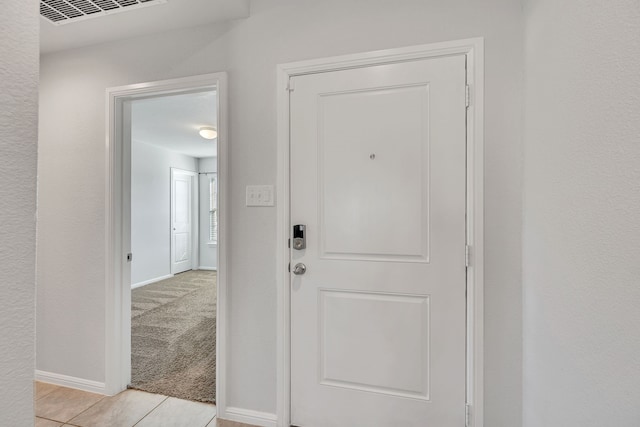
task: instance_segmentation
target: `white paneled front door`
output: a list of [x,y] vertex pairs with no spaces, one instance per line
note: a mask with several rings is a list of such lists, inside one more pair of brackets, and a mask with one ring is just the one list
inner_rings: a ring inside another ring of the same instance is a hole
[[291,424],[304,427],[358,426],[375,427],[462,427],[465,421],[465,234],[466,84],[465,55],[459,55],[326,72],[293,77],[290,99],[291,201],[291,224],[305,224],[306,249],[291,249]]
[[171,273],[175,274],[193,269],[192,262],[193,214],[193,185],[196,174],[193,172],[171,168]]

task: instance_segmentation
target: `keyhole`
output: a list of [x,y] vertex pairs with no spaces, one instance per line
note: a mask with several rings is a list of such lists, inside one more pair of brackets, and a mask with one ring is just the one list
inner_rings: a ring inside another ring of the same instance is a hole
[[372,154],[369,156],[371,160],[374,160],[376,157],[376,155],[374,154]]

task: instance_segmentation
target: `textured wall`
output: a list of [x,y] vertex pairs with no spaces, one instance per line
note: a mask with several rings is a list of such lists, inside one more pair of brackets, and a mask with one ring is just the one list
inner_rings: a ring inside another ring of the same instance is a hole
[[0,18],[0,245],[0,426],[25,426],[33,424],[34,333],[36,201],[36,177],[38,77],[38,3],[33,0],[3,0]]
[[38,369],[99,381],[104,381],[104,125],[106,87],[225,70],[229,72],[231,208],[230,281],[229,406],[275,413],[276,280],[275,275],[276,209],[245,207],[245,186],[249,184],[276,184],[276,63],[479,36],[486,38],[486,198],[485,221],[486,249],[486,356],[486,422],[491,427],[515,427],[521,422],[521,166],[522,12],[520,0],[450,0],[404,0],[398,3],[385,0],[277,0],[252,2],[251,17],[225,26],[207,27],[162,34],[44,56],[42,66],[39,207],[41,211],[38,280],[39,301],[38,306]]
[[637,427],[640,423],[640,200],[640,4],[637,0],[587,1],[528,0],[526,7],[526,91],[524,249],[524,426],[529,427]]

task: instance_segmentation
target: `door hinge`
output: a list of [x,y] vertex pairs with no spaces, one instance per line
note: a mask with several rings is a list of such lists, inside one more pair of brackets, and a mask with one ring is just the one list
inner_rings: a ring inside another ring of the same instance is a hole
[[287,84],[287,88],[286,89],[290,92],[294,91],[295,89],[295,80],[292,78],[290,78]]
[[126,258],[127,262],[131,262],[132,260],[132,253],[127,253]]
[[291,240],[289,237],[288,242],[288,248],[291,248]]
[[470,85],[466,85],[465,90],[465,106],[468,108],[470,105]]
[[470,425],[470,417],[471,407],[469,404],[465,404],[465,427],[469,427]]
[[291,270],[291,265],[292,264],[288,263],[288,271],[290,274]]
[[469,245],[465,245],[465,267],[470,267],[471,265],[471,246]]

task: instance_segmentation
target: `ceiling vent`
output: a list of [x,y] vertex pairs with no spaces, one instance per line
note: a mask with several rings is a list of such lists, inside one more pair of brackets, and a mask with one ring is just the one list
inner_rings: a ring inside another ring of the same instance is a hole
[[91,18],[103,16],[115,13],[133,10],[144,7],[166,3],[168,0],[40,0],[40,14],[49,21],[56,25],[60,25],[79,21]]

